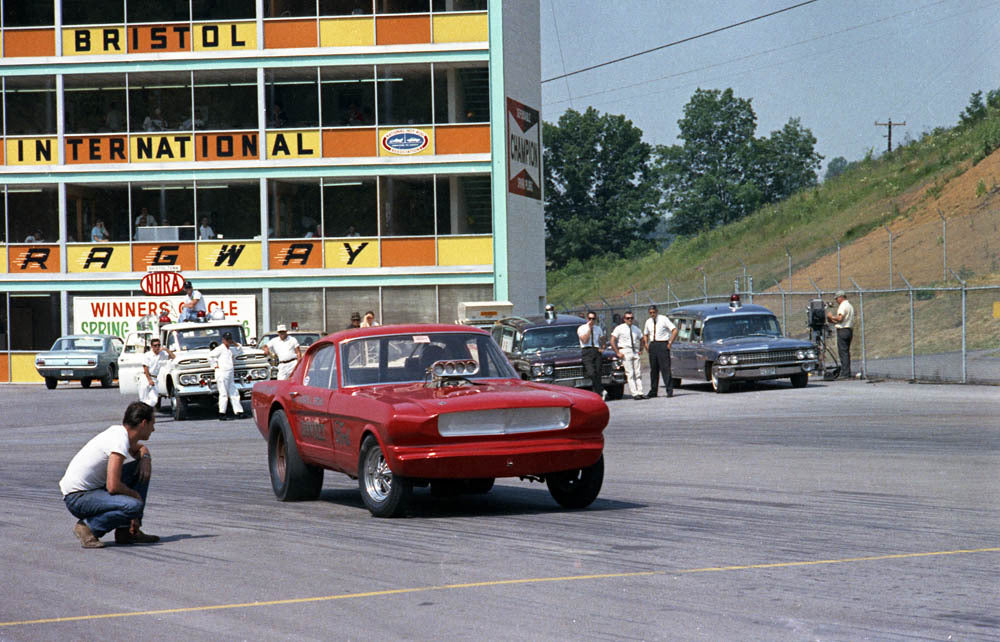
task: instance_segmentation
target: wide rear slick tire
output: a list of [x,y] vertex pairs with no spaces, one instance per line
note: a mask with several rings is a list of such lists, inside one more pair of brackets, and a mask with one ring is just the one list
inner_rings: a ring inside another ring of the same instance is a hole
[[390,469],[378,442],[373,436],[369,435],[364,440],[360,450],[358,468],[358,482],[364,504],[374,517],[396,517],[404,512],[412,493],[412,483],[406,478],[394,475]]
[[590,505],[597,497],[602,487],[604,471],[603,455],[593,464],[585,468],[546,475],[546,482],[550,492],[555,501],[565,508],[574,509],[581,509]]
[[321,494],[324,473],[323,468],[306,464],[299,455],[295,441],[285,413],[279,410],[273,414],[269,423],[268,456],[269,471],[273,490],[278,499],[285,502],[317,499]]

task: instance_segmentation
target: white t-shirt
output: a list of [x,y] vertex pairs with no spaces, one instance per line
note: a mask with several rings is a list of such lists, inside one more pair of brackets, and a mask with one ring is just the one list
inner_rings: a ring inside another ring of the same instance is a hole
[[578,327],[577,333],[581,348],[588,347],[593,347],[600,348],[603,335],[603,331],[601,327],[595,323],[590,334],[589,340],[585,340],[584,337],[587,334],[588,324],[585,323]]
[[196,290],[192,290],[191,294],[185,296],[184,304],[189,304],[196,299],[197,301],[193,308],[194,312],[203,311],[207,311],[205,302],[200,292]]
[[234,370],[234,354],[238,355],[242,353],[242,349],[234,344],[233,348],[228,348],[223,342],[210,352],[209,356],[213,367],[222,370]]
[[629,326],[627,323],[622,323],[613,330],[611,336],[615,338],[619,349],[627,349],[639,352],[641,345],[642,336],[640,331],[636,325]]
[[111,452],[124,455],[126,463],[134,458],[129,453],[130,444],[127,429],[121,425],[113,425],[91,439],[71,460],[59,485],[64,496],[70,493],[105,488],[107,483],[107,465]]
[[837,310],[837,315],[841,317],[841,321],[835,324],[835,328],[853,328],[854,314],[854,309],[847,299],[846,299],[840,303]]
[[289,335],[283,342],[279,336],[268,343],[268,348],[275,353],[279,362],[284,362],[292,360],[296,358],[296,348],[300,345],[295,337]]
[[166,350],[162,349],[157,354],[150,350],[143,354],[141,362],[142,365],[147,367],[151,376],[155,379],[157,376],[164,362],[170,360]]
[[675,326],[666,315],[658,314],[655,320],[651,317],[647,319],[644,325],[644,335],[648,337],[650,341],[668,341],[672,332],[675,328]]

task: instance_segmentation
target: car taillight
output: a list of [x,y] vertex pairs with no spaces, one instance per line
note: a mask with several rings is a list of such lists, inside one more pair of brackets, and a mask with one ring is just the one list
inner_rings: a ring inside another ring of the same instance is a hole
[[45,365],[45,360],[43,359],[36,359],[36,364],[39,365]]

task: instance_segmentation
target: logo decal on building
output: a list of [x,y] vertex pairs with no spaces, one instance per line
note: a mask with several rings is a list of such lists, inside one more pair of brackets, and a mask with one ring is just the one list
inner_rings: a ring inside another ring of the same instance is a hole
[[429,143],[429,138],[426,133],[418,129],[394,129],[384,133],[380,140],[383,150],[396,154],[405,155],[416,154],[426,149]]
[[541,169],[540,120],[538,111],[508,97],[506,102],[507,106],[507,149],[508,171],[508,192],[541,201]]

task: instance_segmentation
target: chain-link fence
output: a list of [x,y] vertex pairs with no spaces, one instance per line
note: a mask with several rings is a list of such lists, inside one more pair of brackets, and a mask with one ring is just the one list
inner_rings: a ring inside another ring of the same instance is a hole
[[[855,309],[855,326],[851,352],[853,370],[868,378],[890,378],[916,381],[1000,384],[1000,286],[968,286],[953,273],[955,286],[913,287],[899,274],[903,288],[864,289],[851,279],[844,290]],[[744,302],[766,306],[781,320],[784,335],[808,339],[810,334],[806,319],[810,301],[818,298],[831,303],[834,290],[787,291],[779,284],[765,292],[753,292],[752,279],[748,277],[741,296]],[[663,311],[694,303],[728,303],[731,293],[709,294],[706,277],[702,284],[695,284],[702,296],[678,298],[670,284],[667,298],[658,300],[633,290],[630,297],[619,297],[615,302],[602,298],[600,304],[567,308],[565,312],[583,315],[588,309],[597,312],[602,326],[609,330],[619,323],[625,311],[634,310],[640,320],[644,319],[647,306],[654,303]],[[834,357],[836,353],[836,341],[834,336],[827,342]]]

